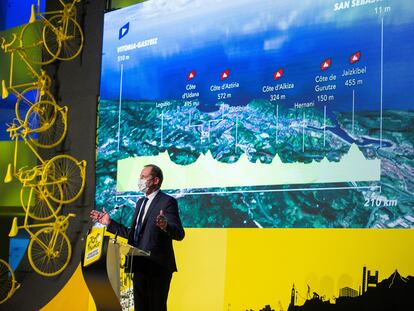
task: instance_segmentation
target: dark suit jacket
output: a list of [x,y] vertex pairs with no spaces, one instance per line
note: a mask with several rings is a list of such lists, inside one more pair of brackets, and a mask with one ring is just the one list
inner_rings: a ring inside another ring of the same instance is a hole
[[[114,233],[118,232],[119,235],[128,239],[128,243],[140,249],[151,252],[149,260],[159,265],[171,273],[177,270],[173,248],[172,240],[183,240],[185,233],[179,215],[178,207],[176,199],[160,191],[159,191],[151,203],[142,224],[139,236],[139,240],[138,244],[134,244],[134,233],[138,214],[144,198],[139,199],[136,204],[136,207],[131,228],[128,228],[112,220],[107,228],[110,232]],[[156,218],[160,213],[161,209],[168,220],[166,231],[161,230],[156,224]],[[144,264],[147,260],[138,259],[133,261]]]

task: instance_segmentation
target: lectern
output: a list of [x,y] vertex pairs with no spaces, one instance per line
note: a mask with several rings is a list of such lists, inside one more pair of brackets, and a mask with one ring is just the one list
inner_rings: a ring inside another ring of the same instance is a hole
[[[114,238],[113,234],[106,232],[105,228],[93,228],[87,237],[84,250],[82,257],[82,270],[85,281],[96,305],[97,310],[122,310],[121,299],[121,276],[125,276],[126,273],[131,273],[131,271],[123,271],[127,265],[120,263],[126,260],[132,263],[134,256],[149,256],[150,253],[136,248],[126,243],[126,239],[120,238]],[[132,268],[131,263],[127,269]]]

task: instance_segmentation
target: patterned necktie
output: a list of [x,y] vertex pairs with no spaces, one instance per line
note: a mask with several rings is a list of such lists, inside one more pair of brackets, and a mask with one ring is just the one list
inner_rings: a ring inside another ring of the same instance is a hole
[[146,204],[148,200],[148,198],[144,198],[144,200],[142,204],[138,218],[138,219],[135,230],[134,235],[134,241],[135,243],[138,241],[138,237],[140,230],[142,226],[143,215],[144,215]]

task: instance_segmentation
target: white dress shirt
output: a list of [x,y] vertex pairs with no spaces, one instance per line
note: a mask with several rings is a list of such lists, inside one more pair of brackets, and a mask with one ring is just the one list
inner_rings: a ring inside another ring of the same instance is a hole
[[[142,219],[142,223],[143,223],[148,212],[150,206],[153,200],[160,190],[160,189],[157,190],[145,197],[149,200],[146,203],[144,213]],[[138,223],[138,220],[140,212],[139,212],[137,216],[137,219],[135,228],[135,230]],[[142,207],[142,205],[141,205],[140,210]],[[144,202],[143,200],[142,204],[143,204]]]

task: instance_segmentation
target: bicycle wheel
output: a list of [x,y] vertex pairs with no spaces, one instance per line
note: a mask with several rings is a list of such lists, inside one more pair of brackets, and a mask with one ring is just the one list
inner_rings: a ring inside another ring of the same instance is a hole
[[9,264],[5,261],[1,259],[0,260],[0,304],[4,303],[7,300],[12,296],[15,290],[15,279],[14,274]]
[[15,106],[15,111],[18,122],[23,123],[28,110],[32,106],[36,103],[42,101],[47,101],[55,103],[55,100],[52,94],[47,90],[42,91],[37,87],[29,87],[21,92],[18,96]]
[[[79,161],[68,155],[58,155],[47,161],[42,177],[42,183],[49,198],[56,202],[61,202],[64,204],[70,203],[76,200],[81,194],[85,185],[85,177],[86,161]],[[59,185],[63,192],[63,199],[60,198],[59,189]]]
[[72,251],[70,241],[65,233],[49,227],[40,230],[35,233],[34,237],[31,238],[28,248],[28,256],[30,264],[37,273],[43,276],[50,277],[58,275],[68,266],[71,256]]
[[[82,30],[79,24],[74,18],[70,17],[65,20],[64,15],[55,15],[49,19],[49,23],[54,27],[43,27],[43,37],[46,44],[45,45],[46,49],[49,50],[49,44],[46,38],[50,35],[49,32],[54,31],[61,45],[60,53],[57,55],[57,59],[66,61],[74,58],[78,56],[82,49],[83,45],[84,38]],[[53,53],[54,46],[51,46],[49,53]]]
[[59,106],[50,101],[40,101],[29,108],[28,112],[26,114],[24,125],[25,125],[27,134],[33,136],[37,136],[32,132],[36,133],[43,132],[49,130],[52,126],[56,119],[58,114]]
[[60,108],[59,107],[56,116],[56,118],[52,124],[45,130],[38,133],[34,132],[29,132],[28,135],[30,140],[35,146],[43,148],[51,148],[56,146],[60,144],[64,139],[66,135],[67,131],[67,106]]
[[[46,193],[36,186],[23,186],[20,193],[20,197],[22,206],[25,212],[32,218],[36,220],[47,220],[58,214],[62,206],[62,203],[58,203],[52,200],[49,200]],[[61,191],[60,192],[61,197],[64,195],[60,187],[58,187],[57,192]]]
[[[37,20],[33,23],[29,23],[25,24],[20,34],[20,44],[21,42],[23,56],[31,63],[43,65],[48,64],[54,61],[60,53],[61,45],[56,33],[53,30],[48,22],[42,19],[43,20]],[[42,33],[47,33],[46,38]],[[50,31],[43,30],[45,29],[50,29]]]

